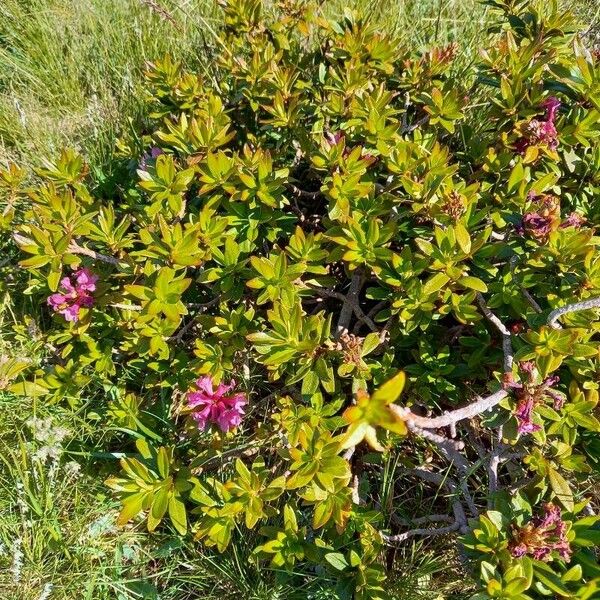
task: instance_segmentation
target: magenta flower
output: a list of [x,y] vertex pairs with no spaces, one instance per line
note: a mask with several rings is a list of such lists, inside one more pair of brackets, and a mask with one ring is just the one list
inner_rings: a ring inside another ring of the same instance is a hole
[[217,424],[222,431],[226,432],[238,426],[241,422],[244,411],[243,407],[247,404],[247,398],[245,394],[241,393],[228,394],[236,385],[233,379],[227,384],[221,383],[214,391],[212,378],[207,375],[195,381],[197,389],[187,392],[187,402],[190,409],[192,418],[196,421],[200,429],[205,429],[209,423]]
[[326,142],[331,146],[335,146],[346,137],[343,131],[337,131],[335,132],[326,132],[324,135]]
[[515,146],[517,153],[522,154],[526,153],[527,148],[533,145],[545,145],[551,150],[555,150],[558,146],[558,133],[555,126],[555,122],[558,109],[562,103],[555,97],[550,97],[543,101],[540,107],[546,110],[545,119],[534,118],[529,120],[525,125],[522,137],[516,141]]
[[575,212],[572,212],[562,223],[560,226],[561,228],[572,227],[578,228],[582,226],[586,221],[585,217],[582,216]]
[[547,194],[540,195],[530,192],[527,199],[531,202],[528,212],[522,215],[521,221],[516,227],[516,232],[520,235],[526,235],[540,242],[545,242],[552,231],[555,231],[560,225],[560,202],[555,196]]
[[530,397],[526,397],[520,400],[515,410],[514,414],[518,422],[518,433],[523,434],[532,433],[541,429],[539,425],[533,423],[532,418],[534,404],[534,400]]
[[551,503],[546,503],[544,507],[544,515],[535,517],[526,525],[513,532],[513,540],[509,544],[509,549],[513,557],[519,558],[527,554],[531,555],[534,559],[547,562],[551,560],[552,551],[556,551],[559,557],[566,561],[570,560],[571,552],[570,544],[567,539],[567,524],[562,520],[560,508]]
[[552,399],[555,410],[561,410],[565,398],[558,392],[552,389],[560,380],[556,374],[541,380],[533,362],[528,361],[519,363],[519,368],[522,374],[522,383],[518,383],[511,377],[505,378],[504,385],[505,389],[514,389],[517,400],[517,405],[513,412],[518,422],[518,434],[525,434],[532,433],[541,429],[539,425],[535,424],[532,419],[534,410],[537,405],[545,403],[546,399]]
[[547,122],[554,123],[558,109],[561,105],[561,103],[555,96],[551,96],[542,102],[541,106],[546,110],[546,118]]
[[96,283],[99,278],[86,268],[81,268],[72,275],[63,278],[60,283],[59,293],[52,294],[47,300],[48,304],[56,312],[63,315],[66,321],[71,322],[77,322],[79,318],[79,312],[82,307],[92,307],[94,300],[92,294],[96,289]]

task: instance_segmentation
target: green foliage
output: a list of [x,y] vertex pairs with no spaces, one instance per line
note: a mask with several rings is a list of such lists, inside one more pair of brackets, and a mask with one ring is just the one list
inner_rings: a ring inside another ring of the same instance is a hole
[[[432,520],[452,523],[437,533],[460,531],[482,590],[474,598],[594,597],[599,573],[592,565],[597,531],[595,519],[579,516],[598,461],[588,435],[598,433],[599,333],[595,299],[600,293],[598,182],[600,122],[599,59],[585,47],[572,15],[542,1],[490,1],[497,24],[479,63],[456,78],[454,45],[417,53],[352,10],[328,20],[312,2],[264,4],[257,0],[224,2],[218,50],[210,69],[200,76],[169,57],[154,61],[147,69],[148,128],[118,144],[124,162],[130,165],[109,200],[92,187],[83,157],[69,150],[37,172],[39,179],[28,189],[22,171],[13,165],[1,173],[2,233],[28,279],[22,290],[39,308],[33,312],[48,355],[32,365],[12,358],[0,362],[0,388],[49,403],[63,400],[107,426],[107,452],[118,443],[123,473],[106,479],[122,503],[118,525],[145,520],[149,532],[171,531],[226,555],[235,540],[252,540],[247,559],[272,570],[277,584],[294,585],[315,574],[336,581],[336,598],[395,598],[394,567],[384,546],[430,532],[426,527],[397,533],[432,517],[415,498],[407,520],[396,515],[395,500],[403,483],[419,472],[428,483],[437,481],[445,457],[457,468],[460,482],[448,477],[453,514]],[[570,551],[551,561],[515,556],[514,543],[539,514],[543,501],[560,507]],[[503,389],[498,401],[478,413],[477,427],[459,423],[461,442],[445,437],[445,425],[427,427],[427,417]],[[556,329],[549,314],[555,309],[592,298],[587,310],[566,311]],[[100,397],[91,414],[80,396],[91,385]],[[518,491],[509,507],[506,489]],[[475,519],[467,525],[463,503]],[[468,490],[473,478],[478,484],[476,496]]]

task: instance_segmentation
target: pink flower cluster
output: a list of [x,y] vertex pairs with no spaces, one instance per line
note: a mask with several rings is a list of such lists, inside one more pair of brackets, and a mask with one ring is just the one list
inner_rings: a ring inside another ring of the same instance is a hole
[[63,315],[66,321],[73,322],[78,321],[81,307],[92,307],[94,300],[92,294],[96,289],[96,283],[99,278],[85,267],[76,271],[73,275],[63,278],[60,283],[60,292],[50,295],[47,300],[50,307],[55,311]]
[[229,384],[220,383],[214,390],[211,376],[204,376],[196,381],[197,390],[187,392],[187,403],[191,411],[191,416],[197,422],[199,429],[205,429],[209,423],[217,424],[222,431],[226,432],[238,426],[241,422],[247,400],[246,394],[240,393],[229,394],[235,387],[235,380],[231,380]]
[[520,364],[520,368],[525,374],[525,381],[522,383],[517,383],[511,380],[506,382],[504,386],[516,390],[517,404],[514,414],[518,422],[518,433],[523,434],[534,433],[542,428],[532,421],[533,411],[536,405],[542,403],[546,397],[550,397],[553,401],[555,410],[561,410],[564,400],[556,391],[551,389],[554,386],[559,382],[558,376],[551,376],[547,378],[540,383],[536,383],[536,378],[537,374],[533,363],[529,362],[524,362]]
[[544,515],[535,517],[525,526],[513,532],[513,539],[509,546],[512,556],[519,558],[526,555],[531,555],[535,560],[547,561],[551,560],[551,552],[556,551],[561,558],[566,561],[570,560],[571,550],[567,535],[567,524],[562,520],[560,508],[551,503],[546,503],[544,507]]
[[545,119],[532,119],[526,124],[523,136],[517,140],[515,145],[516,151],[520,154],[524,154],[528,147],[535,145],[544,145],[554,151],[558,146],[558,134],[555,125],[556,115],[561,103],[556,97],[549,97],[543,102],[541,106],[546,112]]
[[528,193],[528,200],[532,203],[528,212],[523,215],[520,223],[516,227],[516,232],[520,235],[526,235],[541,242],[546,241],[551,232],[555,231],[560,228],[574,227],[578,228],[585,223],[585,218],[574,212],[569,215],[565,220],[561,222],[560,209],[560,203],[558,198],[552,195],[546,194],[540,195],[533,192]]

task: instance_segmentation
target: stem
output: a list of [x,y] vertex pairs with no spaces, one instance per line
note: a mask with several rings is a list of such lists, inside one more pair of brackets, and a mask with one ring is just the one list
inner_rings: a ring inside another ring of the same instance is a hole
[[389,407],[399,419],[410,422],[419,427],[425,429],[435,429],[448,426],[459,421],[479,415],[489,410],[499,404],[504,398],[508,396],[508,392],[504,390],[498,390],[498,391],[484,398],[480,398],[474,402],[462,408],[450,411],[440,416],[431,418],[416,415],[406,408],[400,407],[394,404],[390,404]]
[[548,316],[547,324],[554,329],[559,329],[560,327],[556,320],[562,316],[569,313],[593,309],[594,308],[600,308],[600,297],[596,297],[587,300],[567,305],[553,310]]
[[456,522],[459,524],[459,528],[461,532],[465,532],[467,529],[467,518],[463,506],[458,498],[457,484],[452,478],[445,476],[440,473],[435,473],[419,467],[409,471],[425,481],[446,487],[448,490],[455,498],[452,503],[452,507]]
[[75,254],[86,256],[103,262],[117,266],[121,265],[121,261],[113,257],[102,254],[90,249],[80,246],[76,242],[72,241],[68,248],[68,252]]
[[360,307],[357,301],[353,302],[345,295],[335,291],[322,288],[308,284],[307,287],[323,297],[335,298],[343,302],[350,303],[352,309],[358,321],[363,323],[366,325],[374,332],[378,331],[377,327],[370,317],[364,313],[364,312]]
[[323,195],[320,190],[316,191],[310,191],[302,190],[293,184],[289,183],[286,185],[289,191],[291,191],[295,198],[303,198],[309,200],[314,200],[318,198]]
[[466,457],[461,454],[459,450],[464,448],[464,443],[450,439],[420,428],[407,420],[407,426],[411,431],[436,445],[447,460],[456,466],[461,476],[460,483],[460,488],[470,511],[475,516],[479,513],[470,493],[467,482],[469,467]]
[[115,304],[110,304],[110,306],[116,308],[124,310],[138,311],[142,311],[143,307],[137,305],[127,304],[117,303],[113,303]]
[[460,524],[457,521],[452,524],[447,526],[435,528],[418,528],[396,535],[391,535],[381,534],[383,541],[387,544],[393,545],[404,541],[410,538],[418,535],[427,536],[433,536],[447,534],[456,531],[460,528]]
[[486,304],[485,300],[481,294],[477,293],[476,297],[479,305],[486,318],[498,329],[502,336],[504,360],[504,372],[508,373],[512,372],[513,360],[513,352],[511,334],[510,332],[504,324],[489,308]]
[[506,447],[502,442],[503,430],[502,424],[497,431],[497,443],[490,455],[488,468],[489,486],[489,493],[490,495],[489,502],[491,506],[491,495],[498,490],[498,476],[497,472],[500,462],[500,457]]
[[362,286],[362,274],[357,270],[352,277],[349,289],[341,309],[337,325],[337,335],[338,337],[343,333],[347,331],[354,306],[358,304],[357,301],[358,295]]

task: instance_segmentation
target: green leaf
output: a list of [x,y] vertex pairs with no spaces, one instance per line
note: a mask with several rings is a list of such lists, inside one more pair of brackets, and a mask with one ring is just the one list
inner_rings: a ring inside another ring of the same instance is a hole
[[336,552],[332,552],[325,554],[325,559],[335,570],[342,571],[349,567],[349,565],[345,557],[342,553]]
[[563,507],[569,511],[572,511],[574,507],[573,494],[567,482],[561,474],[556,469],[551,466],[548,466],[548,477],[550,485],[559,502],[563,505]]
[[423,293],[427,295],[432,294],[438,291],[444,287],[451,279],[444,273],[437,273],[425,282],[423,289]]
[[400,396],[404,388],[406,380],[406,374],[401,370],[400,372],[380,386],[371,396],[371,402],[378,403],[390,404],[396,401]]
[[168,509],[169,516],[176,530],[183,536],[187,531],[187,519],[185,506],[179,497],[180,496],[174,494],[169,498]]
[[536,578],[546,587],[550,590],[566,597],[571,597],[571,592],[556,574],[546,565],[537,561],[534,564],[534,570]]
[[48,394],[49,390],[44,386],[38,383],[31,381],[23,381],[21,382],[15,383],[8,386],[8,390],[15,394],[20,396],[31,397],[42,396]]
[[455,235],[459,245],[465,254],[469,254],[471,250],[471,239],[469,233],[465,227],[462,222],[457,222],[454,228]]
[[458,283],[464,287],[478,291],[484,293],[488,291],[487,285],[482,281],[476,277],[468,276],[464,276],[459,279]]

